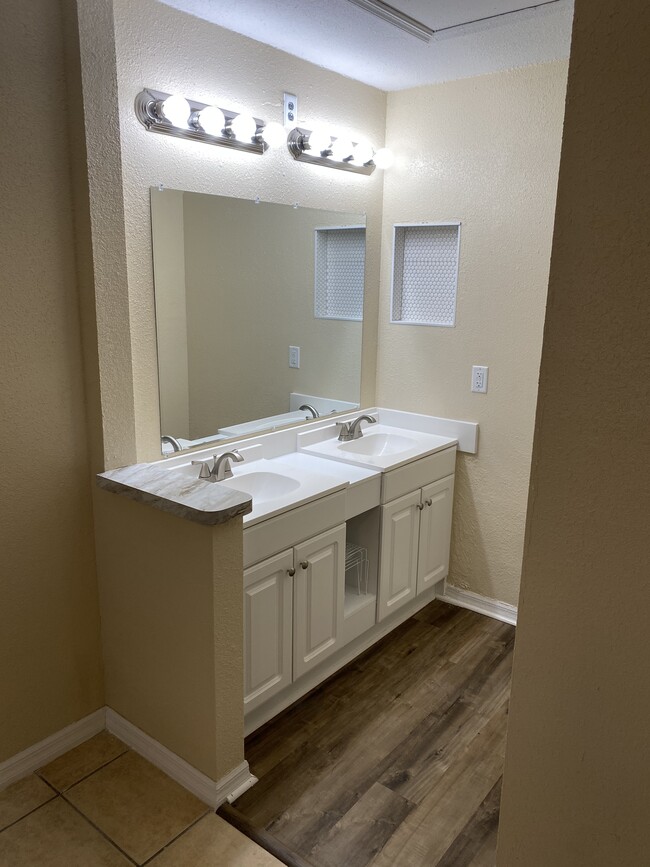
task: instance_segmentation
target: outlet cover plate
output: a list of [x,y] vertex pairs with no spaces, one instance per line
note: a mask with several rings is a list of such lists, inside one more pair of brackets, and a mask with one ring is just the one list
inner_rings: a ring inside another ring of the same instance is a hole
[[284,119],[284,124],[285,128],[289,129],[297,125],[298,110],[297,107],[297,96],[286,92],[283,95]]
[[488,376],[489,368],[486,366],[478,366],[474,365],[472,369],[471,391],[477,393],[487,393],[488,387]]

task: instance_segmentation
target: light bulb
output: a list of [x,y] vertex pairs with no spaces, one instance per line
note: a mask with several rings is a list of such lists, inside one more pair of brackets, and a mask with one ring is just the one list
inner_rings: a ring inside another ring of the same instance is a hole
[[160,112],[164,118],[174,126],[182,128],[187,126],[188,121],[191,111],[190,105],[186,99],[177,93],[169,96],[160,103]]
[[309,150],[310,154],[314,156],[320,156],[323,151],[329,150],[331,143],[331,135],[323,128],[317,127],[311,131],[308,138]]
[[238,114],[232,121],[230,126],[237,140],[249,143],[256,134],[257,126],[256,122],[253,117],[247,114]]
[[331,147],[332,153],[330,158],[339,161],[343,161],[351,156],[353,151],[353,146],[350,140],[339,136],[332,144]]
[[217,106],[211,105],[201,109],[198,113],[198,122],[203,130],[210,135],[217,136],[221,136],[225,125],[225,118],[223,112]]
[[373,161],[378,169],[387,169],[394,163],[394,156],[392,152],[389,148],[382,148],[374,154]]
[[374,151],[372,145],[366,141],[361,141],[353,148],[353,163],[360,165],[364,165],[372,160]]
[[286,143],[287,137],[287,133],[284,127],[279,122],[269,122],[264,128],[262,132],[262,138],[270,148],[279,147]]

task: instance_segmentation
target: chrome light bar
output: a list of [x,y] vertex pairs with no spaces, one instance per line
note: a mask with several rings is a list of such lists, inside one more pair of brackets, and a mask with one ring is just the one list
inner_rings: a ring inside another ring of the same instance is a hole
[[[375,163],[371,160],[363,164],[354,163],[351,156],[340,160],[331,158],[331,149],[310,153],[309,138],[312,131],[297,126],[288,134],[287,143],[289,151],[296,160],[355,173],[370,175],[375,171]],[[332,144],[336,141],[336,137],[331,137]]]
[[185,124],[173,122],[164,115],[163,104],[173,95],[147,88],[136,96],[134,107],[136,116],[146,129],[153,132],[235,149],[262,155],[268,147],[262,138],[265,125],[264,121],[254,117],[255,132],[249,140],[239,140],[232,130],[232,123],[241,113],[221,108],[225,123],[219,134],[210,134],[200,126],[199,113],[210,106],[187,98],[189,109]]

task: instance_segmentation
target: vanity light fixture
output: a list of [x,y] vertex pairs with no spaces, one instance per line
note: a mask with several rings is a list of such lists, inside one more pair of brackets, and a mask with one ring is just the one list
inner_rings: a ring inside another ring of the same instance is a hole
[[388,169],[393,165],[394,159],[393,152],[388,148],[382,148],[374,154],[373,159],[377,168],[384,169]]
[[386,147],[375,152],[372,146],[367,141],[353,142],[343,137],[334,137],[319,126],[311,130],[295,127],[289,134],[287,140],[288,149],[296,160],[362,174],[369,175],[377,168],[387,168],[392,162],[392,154]]
[[273,121],[265,125],[261,136],[269,148],[276,148],[285,145],[287,138],[287,132],[285,128],[281,123]]
[[328,156],[330,160],[339,161],[352,160],[354,146],[351,140],[340,137],[332,141],[330,152]]
[[[135,100],[135,112],[139,121],[150,131],[232,148],[262,155],[269,146],[277,146],[279,136],[276,123],[268,124],[250,115],[187,99],[180,94],[170,94],[147,88],[138,94]],[[283,135],[282,140],[286,141],[286,134],[282,128]]]

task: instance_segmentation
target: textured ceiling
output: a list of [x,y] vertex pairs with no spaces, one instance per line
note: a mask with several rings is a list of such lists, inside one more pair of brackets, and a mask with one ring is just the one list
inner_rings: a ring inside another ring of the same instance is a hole
[[[520,11],[532,0],[391,0],[391,5],[434,30],[453,27],[435,34],[428,44],[376,17],[348,0],[174,0],[159,0],[168,5],[380,89],[390,91],[483,74],[568,57],[573,11],[573,0],[562,0]],[[482,22],[468,23],[489,16],[499,16]]]

